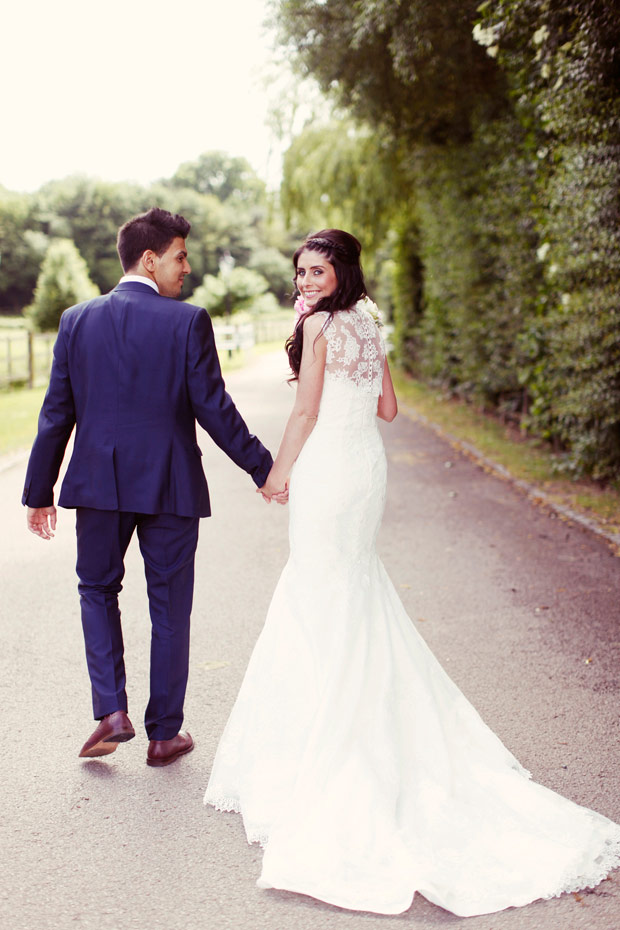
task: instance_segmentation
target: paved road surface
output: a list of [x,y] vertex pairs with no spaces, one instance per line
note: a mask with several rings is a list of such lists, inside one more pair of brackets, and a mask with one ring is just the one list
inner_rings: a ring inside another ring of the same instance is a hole
[[[205,462],[212,490],[214,516],[201,524],[186,723],[196,740],[195,752],[166,769],[147,768],[144,732],[105,760],[78,761],[77,752],[93,727],[75,589],[73,515],[62,511],[57,538],[49,544],[27,534],[19,501],[25,462],[6,463],[0,481],[3,521],[0,560],[2,579],[0,680],[3,721],[0,925],[15,930],[133,930],[289,930],[373,930],[463,928],[470,930],[617,930],[620,925],[620,876],[618,872],[593,893],[536,903],[522,910],[461,920],[417,897],[408,913],[397,917],[350,913],[297,895],[256,889],[261,851],[246,845],[239,816],[203,808],[202,797],[213,753],[287,553],[287,509],[263,503],[249,479],[204,438]],[[423,427],[401,416],[384,430],[390,462],[388,505],[379,544],[382,556],[416,626],[470,700],[537,780],[620,821],[619,630],[620,562],[601,541],[535,507],[507,483],[490,476]],[[229,388],[253,430],[276,448],[292,398],[281,359],[266,355],[251,367],[228,378]],[[138,725],[146,701],[149,627],[139,553],[131,544],[123,603],[131,716]]]

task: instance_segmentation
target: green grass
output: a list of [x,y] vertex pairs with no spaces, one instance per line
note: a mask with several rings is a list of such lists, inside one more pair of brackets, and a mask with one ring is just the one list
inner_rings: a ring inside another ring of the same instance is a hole
[[409,406],[456,439],[471,444],[487,458],[503,466],[515,477],[541,489],[554,501],[588,517],[609,532],[620,533],[620,484],[603,486],[587,479],[575,480],[558,477],[554,456],[549,446],[542,441],[525,435],[515,428],[463,401],[449,397],[439,391],[409,377],[397,370],[394,374],[394,382],[400,401]]
[[31,389],[17,389],[0,392],[0,454],[5,454],[28,448],[32,443],[36,434],[38,415],[45,392],[44,386]]

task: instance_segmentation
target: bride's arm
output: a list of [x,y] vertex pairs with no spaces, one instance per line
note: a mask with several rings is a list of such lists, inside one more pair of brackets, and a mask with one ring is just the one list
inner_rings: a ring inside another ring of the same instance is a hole
[[284,489],[293,465],[316,423],[322,394],[327,347],[325,336],[320,334],[324,321],[324,316],[312,315],[305,320],[302,356],[298,381],[295,404],[288,420],[279,450],[263,491],[272,494]]
[[388,364],[387,359],[385,360],[382,387],[382,392],[379,398],[378,404],[377,415],[382,419],[391,422],[395,417],[398,411],[397,401]]

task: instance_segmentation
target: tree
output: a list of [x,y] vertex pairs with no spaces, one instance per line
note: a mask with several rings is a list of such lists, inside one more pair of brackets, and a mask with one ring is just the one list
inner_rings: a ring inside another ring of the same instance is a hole
[[440,3],[430,3],[425,0],[360,0],[353,4],[346,0],[280,0],[275,11],[281,40],[290,56],[296,59],[303,74],[311,74],[324,90],[355,115],[375,126],[382,126],[394,137],[436,144],[470,138],[472,118],[484,107],[492,111],[504,105],[504,78],[500,70],[472,38],[472,26],[477,15],[478,0],[444,0]]
[[58,328],[61,314],[65,309],[78,303],[96,296],[100,293],[99,288],[90,280],[86,263],[72,241],[67,239],[55,239],[50,243],[38,279],[33,303],[28,310],[28,314],[36,329],[44,331],[52,331]]
[[350,228],[369,250],[377,247],[384,239],[394,217],[405,200],[411,197],[413,189],[411,173],[404,169],[402,155],[397,145],[389,136],[349,119],[342,119],[326,124],[310,124],[294,139],[284,157],[281,194],[284,211],[288,219],[305,231],[332,226]]
[[[264,297],[269,287],[267,280],[261,275],[247,268],[239,267],[234,267],[217,276],[206,275],[201,286],[196,289],[187,302],[206,308],[213,317],[247,309],[252,310],[256,302],[260,301],[261,309],[265,309]],[[274,299],[271,309],[276,309],[277,305]]]
[[199,193],[213,196],[222,202],[233,200],[238,203],[257,204],[263,201],[265,193],[265,183],[260,180],[247,160],[241,157],[235,157],[221,151],[212,151],[201,154],[195,161],[185,162],[180,166],[170,180],[162,182],[171,187],[189,188]]
[[38,216],[44,232],[51,237],[72,239],[88,266],[90,275],[101,291],[109,291],[117,282],[121,271],[116,250],[117,229],[132,216],[148,209],[151,205],[149,192],[137,185],[122,183],[111,183],[84,176],[77,175],[45,184],[35,196]]
[[273,247],[259,248],[251,254],[248,264],[249,269],[258,273],[267,280],[269,288],[279,302],[283,302],[293,294],[293,267],[291,257],[287,258],[277,249]]
[[33,197],[29,195],[13,194],[0,187],[0,313],[21,313],[24,307],[29,304],[32,298],[41,262],[47,246],[47,240],[44,234],[39,230],[35,215]]

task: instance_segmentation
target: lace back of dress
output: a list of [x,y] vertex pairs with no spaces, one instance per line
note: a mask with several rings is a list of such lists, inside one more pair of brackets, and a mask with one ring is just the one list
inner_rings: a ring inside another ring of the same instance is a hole
[[334,314],[325,331],[327,342],[326,377],[332,380],[351,382],[366,392],[378,397],[381,392],[385,354],[384,342],[372,314],[358,304],[355,308],[345,311],[339,311]]

